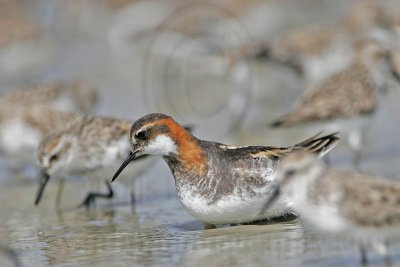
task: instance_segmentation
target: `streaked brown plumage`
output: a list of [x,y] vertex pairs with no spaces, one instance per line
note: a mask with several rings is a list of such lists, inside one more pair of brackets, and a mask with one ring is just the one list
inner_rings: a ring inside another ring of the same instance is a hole
[[0,46],[11,45],[23,41],[29,40],[38,37],[40,33],[39,27],[24,14],[16,1],[10,0],[2,0],[0,3]]
[[[129,132],[132,122],[125,120],[116,118],[97,116],[80,116],[67,126],[49,135],[42,140],[39,145],[36,152],[36,162],[41,171],[44,178],[41,182],[35,203],[38,204],[44,189],[50,177],[69,178],[72,176],[79,176],[102,181],[109,176],[111,176],[120,163],[129,154]],[[125,176],[128,180],[125,182],[130,182],[133,177],[142,173],[153,163],[152,159],[147,158],[139,161],[139,165],[131,166]],[[83,204],[88,207],[94,200],[93,193],[89,193]],[[110,186],[109,193],[101,196],[109,198],[114,197]],[[94,193],[98,196],[100,193]]]
[[34,152],[41,139],[52,132],[62,129],[67,126],[77,118],[77,115],[73,113],[67,113],[39,106],[35,106],[31,108],[14,107],[12,114],[9,114],[10,110],[6,112],[1,111],[6,108],[9,109],[9,106],[0,106],[0,152],[14,163],[34,163]]
[[357,44],[358,54],[350,65],[343,71],[329,78],[317,86],[310,88],[296,101],[289,113],[273,123],[272,126],[288,126],[308,122],[355,116],[373,112],[377,104],[377,94],[385,85],[384,81],[382,77],[384,70],[384,64],[387,54],[387,50],[376,41],[368,39]]
[[391,51],[390,59],[391,61],[392,70],[394,77],[396,77],[397,80],[400,81],[400,48],[396,48]]
[[76,82],[67,82],[63,83],[54,83],[38,84],[20,89],[6,92],[0,96],[0,152],[15,164],[34,163],[34,152],[37,146],[42,139],[53,131],[57,131],[65,127],[76,118],[78,113],[83,113],[92,112],[97,102],[97,94],[96,89],[84,83]]
[[374,111],[376,105],[375,90],[375,85],[369,72],[366,66],[357,62],[353,62],[345,71],[333,76],[319,86],[305,92],[296,102],[289,113],[279,120],[274,123],[273,126],[284,126],[307,122],[331,119],[341,117],[349,117],[369,113]]
[[95,88],[87,84],[80,82],[65,82],[61,83],[44,83],[31,85],[23,88],[12,90],[0,95],[0,101],[1,105],[21,106],[27,108],[37,105],[42,105],[46,107],[67,112],[82,112],[87,113],[92,111],[98,100],[98,96]]
[[353,46],[354,42],[371,34],[380,36],[389,33],[390,23],[390,17],[383,4],[376,1],[359,1],[350,5],[345,16],[337,22],[313,24],[312,25],[290,30],[269,40],[265,40],[252,44],[247,44],[242,47],[229,53],[230,67],[243,58],[251,57],[267,59],[273,62],[282,63],[292,67],[303,74],[309,83],[314,84],[325,79],[335,73],[342,70],[349,64],[349,60],[354,52]]
[[[294,210],[305,220],[322,232],[353,239],[360,243],[363,262],[366,262],[366,247],[371,245],[381,249],[390,238],[400,238],[400,183],[395,181],[359,173],[352,171],[328,168],[312,154],[303,151],[290,154],[282,160],[281,164],[277,171],[275,182],[279,189],[275,190],[274,199],[281,194],[286,194],[293,203]],[[274,200],[270,199],[267,203],[266,209]]]

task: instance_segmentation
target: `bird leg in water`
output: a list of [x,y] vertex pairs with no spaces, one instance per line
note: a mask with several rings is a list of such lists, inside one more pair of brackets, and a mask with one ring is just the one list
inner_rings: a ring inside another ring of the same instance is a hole
[[367,254],[366,249],[364,245],[360,245],[359,250],[360,250],[361,258],[361,263],[362,265],[366,265],[368,260],[367,259]]
[[353,167],[357,170],[359,170],[362,157],[362,149],[364,133],[361,129],[353,129],[349,134],[348,138],[348,142],[351,149],[353,153]]
[[56,196],[56,200],[55,205],[56,203],[56,208],[59,209],[60,205],[63,192],[64,188],[64,179],[61,179],[59,182],[59,183]]
[[106,180],[106,182],[105,183],[108,189],[108,193],[104,193],[92,192],[88,193],[88,194],[85,199],[79,207],[86,206],[84,207],[88,208],[94,203],[96,198],[104,198],[109,199],[113,198],[114,194],[110,182]]

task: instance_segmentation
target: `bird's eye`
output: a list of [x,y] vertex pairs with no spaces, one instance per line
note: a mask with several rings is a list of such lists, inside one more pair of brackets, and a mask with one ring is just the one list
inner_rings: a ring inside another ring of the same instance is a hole
[[148,134],[148,132],[146,131],[141,131],[137,133],[135,137],[137,139],[142,140],[146,138]]
[[292,176],[297,172],[293,169],[290,169],[285,172],[285,176],[288,177]]
[[59,158],[58,154],[55,154],[51,156],[49,160],[51,162],[55,161]]

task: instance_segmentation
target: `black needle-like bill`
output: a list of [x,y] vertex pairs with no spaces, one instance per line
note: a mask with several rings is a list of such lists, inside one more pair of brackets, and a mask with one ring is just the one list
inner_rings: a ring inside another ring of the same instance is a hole
[[39,187],[39,189],[37,193],[35,201],[35,205],[38,205],[42,197],[44,190],[44,189],[50,178],[50,177],[46,172],[42,171],[41,173],[41,177]]
[[137,152],[129,152],[128,156],[127,157],[113,176],[111,182],[113,182],[120,174],[130,162],[136,159],[136,156]]

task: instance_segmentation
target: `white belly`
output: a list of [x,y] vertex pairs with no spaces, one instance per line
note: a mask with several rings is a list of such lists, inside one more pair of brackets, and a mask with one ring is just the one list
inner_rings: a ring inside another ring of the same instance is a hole
[[308,222],[319,230],[325,232],[337,234],[344,231],[348,228],[349,224],[345,218],[341,215],[338,209],[338,205],[336,203],[336,199],[338,199],[339,195],[330,195],[330,199],[322,201],[317,205],[307,198],[308,192],[307,184],[303,183],[294,187],[295,188],[291,189],[296,191],[290,193],[290,198],[292,202],[292,206],[294,210],[298,213],[301,218]]
[[336,207],[324,206],[312,206],[306,205],[301,208],[295,210],[298,211],[300,216],[305,220],[317,228],[321,231],[334,234],[338,234],[344,232],[350,225],[337,211]]
[[291,212],[286,196],[282,196],[277,200],[266,210],[264,210],[264,206],[269,199],[269,193],[261,194],[251,197],[242,197],[234,195],[224,197],[221,199],[211,204],[208,204],[205,198],[199,196],[195,196],[183,188],[181,191],[181,201],[190,214],[201,221],[212,224],[219,224],[242,223],[248,222],[281,216]]

